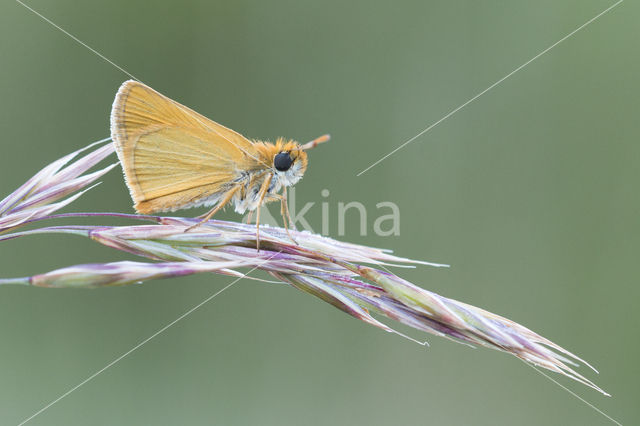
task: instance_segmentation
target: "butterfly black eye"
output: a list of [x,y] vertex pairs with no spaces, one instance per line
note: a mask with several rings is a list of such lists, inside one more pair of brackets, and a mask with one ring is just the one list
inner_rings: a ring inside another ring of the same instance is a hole
[[281,152],[274,157],[274,165],[277,170],[283,172],[288,170],[291,166],[293,162],[292,158],[288,152]]

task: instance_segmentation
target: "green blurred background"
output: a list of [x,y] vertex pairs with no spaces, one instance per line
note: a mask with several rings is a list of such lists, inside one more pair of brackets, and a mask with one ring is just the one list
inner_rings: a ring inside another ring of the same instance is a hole
[[[638,286],[640,121],[638,117],[640,54],[638,50],[640,7],[630,0],[623,3],[362,176],[358,172],[614,3],[603,1],[307,1],[32,1],[28,4],[157,90],[248,136],[272,139],[282,135],[305,141],[329,131],[333,142],[311,152],[309,172],[297,186],[297,206],[316,201],[306,218],[319,230],[322,200],[331,204],[330,234],[337,237],[337,202],[360,201],[369,209],[369,236],[360,236],[356,214],[349,215],[344,240],[393,249],[399,255],[453,264],[451,269],[420,268],[400,271],[402,276],[426,288],[514,319],[592,362],[602,374],[585,373],[614,397],[608,398],[559,376],[553,377],[626,425],[640,422]],[[357,321],[314,298],[290,288],[243,280],[31,421],[33,425],[190,424],[441,424],[446,425],[609,424],[608,420],[514,358],[487,349],[473,349],[427,335],[432,347],[426,349]],[[0,289],[0,424],[18,423],[231,281],[228,277],[203,275],[148,283],[138,286],[88,291],[7,287]],[[0,196],[5,196],[48,162],[109,134],[108,119],[113,95],[127,76],[14,1],[0,5],[0,121],[3,135],[0,168]],[[0,243],[1,278],[30,275],[73,264],[131,258],[77,237],[47,236]],[[131,212],[131,202],[118,169],[66,210]],[[376,202],[394,201],[401,210],[401,236],[379,237],[371,232]],[[238,220],[230,210],[219,217]]]

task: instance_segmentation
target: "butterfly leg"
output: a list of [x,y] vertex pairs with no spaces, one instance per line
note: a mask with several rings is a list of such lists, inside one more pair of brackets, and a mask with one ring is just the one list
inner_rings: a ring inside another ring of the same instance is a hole
[[222,208],[230,201],[237,191],[238,191],[239,187],[237,187],[230,190],[225,194],[223,199],[198,222],[195,224],[186,228],[184,232],[187,232],[191,230],[200,226],[210,220],[213,215]]
[[291,220],[291,219],[288,207],[287,198],[287,189],[285,186],[283,189],[283,193],[280,197],[281,203],[281,214],[283,219],[283,223],[288,236],[294,243],[294,244],[298,245],[297,241],[293,238],[291,234],[287,225],[287,222],[289,222],[289,226],[295,231],[295,224]]
[[270,183],[272,179],[272,175],[268,175],[265,179],[261,186],[259,194],[260,198],[257,204],[256,221],[256,248],[259,252],[260,244],[259,234],[260,216],[260,208],[264,201],[265,196],[268,190]]
[[[283,195],[277,194],[271,194],[271,196],[280,200],[281,202],[281,215],[283,219],[283,224],[286,232],[290,239],[294,244],[298,245],[297,241],[293,237],[290,232],[289,228],[287,224],[287,217],[289,214],[287,204],[286,193],[283,193]],[[293,224],[291,221],[289,216],[289,222],[292,226]]]

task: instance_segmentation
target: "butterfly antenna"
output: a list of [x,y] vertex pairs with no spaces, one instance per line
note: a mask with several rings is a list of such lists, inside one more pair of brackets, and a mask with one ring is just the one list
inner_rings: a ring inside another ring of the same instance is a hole
[[326,142],[330,140],[330,136],[329,134],[325,134],[301,146],[302,150],[307,150],[313,148],[322,143]]

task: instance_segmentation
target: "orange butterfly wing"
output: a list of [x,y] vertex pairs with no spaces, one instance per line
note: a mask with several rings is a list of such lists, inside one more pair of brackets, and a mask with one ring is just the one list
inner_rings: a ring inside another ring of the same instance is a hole
[[141,213],[172,210],[204,204],[216,204],[227,191],[239,184],[234,182],[242,171],[255,166],[257,157],[252,143],[240,134],[219,124],[172,100],[139,82],[131,80],[122,84],[116,96],[111,113],[111,133],[136,210]]

